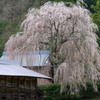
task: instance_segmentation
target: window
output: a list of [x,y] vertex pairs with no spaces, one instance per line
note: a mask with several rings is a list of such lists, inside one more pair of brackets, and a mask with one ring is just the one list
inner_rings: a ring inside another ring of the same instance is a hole
[[19,100],[19,93],[18,92],[14,92],[13,94],[14,100]]
[[0,80],[1,82],[0,86],[6,86],[6,76],[0,76]]
[[22,91],[20,98],[21,100],[25,100],[25,95],[27,95],[23,92]]
[[7,99],[6,94],[6,92],[3,92],[1,95],[1,100],[6,100]]
[[6,85],[7,87],[11,87],[12,85],[12,76],[7,76],[6,79]]
[[7,95],[7,100],[13,100],[13,93],[11,92],[6,93]]
[[26,84],[25,87],[26,89],[30,89],[30,79],[31,78],[27,77],[25,79]]
[[20,78],[20,87],[23,88],[25,87],[25,78],[26,77],[22,76]]
[[19,81],[17,76],[14,76],[13,79],[13,85],[14,87],[18,87],[18,85]]
[[36,78],[31,78],[31,89],[34,90],[35,88],[36,82]]
[[26,93],[25,98],[26,96],[26,100],[30,100],[31,96],[31,94],[30,93]]

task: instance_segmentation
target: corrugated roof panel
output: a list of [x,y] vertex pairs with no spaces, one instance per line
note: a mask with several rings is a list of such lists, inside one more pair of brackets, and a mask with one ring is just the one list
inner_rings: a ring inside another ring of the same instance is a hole
[[[13,65],[11,63],[9,60],[2,60],[0,59],[0,75],[6,75],[6,76],[27,76],[27,77],[47,78],[47,79],[52,79],[49,77],[31,70],[22,67],[18,65]],[[7,63],[10,62],[10,64]],[[4,61],[5,61],[5,64]],[[6,61],[8,61],[6,62]],[[3,62],[3,63],[2,63]]]
[[11,65],[11,64],[15,65],[19,65],[18,61],[11,60],[3,59],[0,58],[0,64],[4,64]]
[[[50,51],[48,50],[44,51],[30,51],[26,53],[27,54],[22,56],[20,52],[16,55],[15,56],[14,60],[18,61],[19,62],[21,66],[45,66],[49,61],[48,62],[48,58]],[[3,56],[0,58],[7,59],[8,59],[7,56],[6,52],[3,52]]]

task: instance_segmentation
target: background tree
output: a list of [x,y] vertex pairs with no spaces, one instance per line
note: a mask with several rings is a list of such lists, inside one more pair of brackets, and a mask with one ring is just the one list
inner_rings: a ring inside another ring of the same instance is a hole
[[69,2],[76,3],[77,0],[54,0],[57,2],[61,2],[61,1],[65,2]]
[[91,5],[94,5],[95,7],[97,0],[84,0],[84,2],[85,2],[87,6],[86,7],[89,11],[90,9],[90,12],[94,13],[94,11],[91,7]]
[[[25,1],[21,0],[1,0],[0,3],[0,56],[1,56],[3,51],[4,51],[5,44],[10,36],[13,34],[16,34],[16,32],[20,31],[19,28],[21,23],[25,18],[25,14],[26,14],[28,9],[32,7],[34,7],[38,8],[43,4],[49,0],[23,0]],[[6,22],[8,23],[6,24],[8,25],[4,26]]]
[[[1,56],[3,49],[4,51],[4,46],[5,42],[4,41],[5,39],[3,38],[7,38],[1,34],[6,31],[5,30],[5,29],[8,23],[7,21],[0,21],[0,56]],[[6,41],[7,43],[7,40]]]
[[95,33],[98,35],[99,38],[98,41],[100,47],[100,1],[98,0],[96,4],[96,6],[94,6],[92,5],[91,7],[95,12],[91,15],[93,22],[97,24],[99,29],[99,31]]
[[94,6],[92,5],[93,10],[94,8],[95,13],[92,14],[93,22],[94,22],[98,25],[99,29],[99,33],[100,31],[100,1],[98,0],[96,4],[96,6]]
[[100,57],[98,49],[98,45],[96,41],[97,37],[95,33],[94,32],[96,31],[97,27],[92,21],[92,20],[89,15],[90,14],[88,10],[83,8],[79,6],[73,5],[70,7],[66,7],[66,5],[62,2],[58,3],[54,2],[55,3],[47,2],[42,6],[38,9],[33,8],[29,10],[26,18],[21,25],[21,28],[25,31],[17,33],[16,35],[12,35],[6,44],[5,50],[9,55],[9,59],[13,59],[14,54],[20,51],[20,52],[24,53],[28,51],[41,50],[45,50],[49,49],[51,53],[50,56],[50,60],[56,70],[55,71],[55,76],[54,78],[55,82],[60,83],[61,85],[61,91],[63,91],[67,82],[71,82],[71,86],[70,89],[72,91],[76,91],[80,88],[79,84],[75,84],[78,82],[82,82],[84,87],[84,82],[89,81],[93,83],[93,87],[97,92],[97,88],[95,82],[99,80],[99,74],[98,70],[100,69]]

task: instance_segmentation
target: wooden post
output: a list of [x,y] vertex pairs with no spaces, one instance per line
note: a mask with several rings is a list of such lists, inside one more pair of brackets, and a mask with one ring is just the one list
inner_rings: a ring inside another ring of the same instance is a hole
[[20,90],[18,96],[19,100],[20,100]]
[[38,100],[37,89],[37,77],[35,80],[36,84],[35,82],[35,87],[36,95],[35,93],[36,97],[36,100]]
[[[18,87],[20,87],[20,75],[18,78]],[[18,100],[20,100],[20,90],[18,90]]]
[[32,100],[32,93],[29,95],[31,96],[30,99]]
[[1,100],[1,90],[0,92],[0,100]]
[[13,100],[14,100],[14,93],[13,91],[12,96]]

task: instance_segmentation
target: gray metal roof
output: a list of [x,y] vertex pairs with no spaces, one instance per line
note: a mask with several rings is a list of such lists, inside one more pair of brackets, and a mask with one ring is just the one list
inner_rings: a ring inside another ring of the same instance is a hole
[[22,76],[33,77],[42,78],[51,79],[51,78],[42,74],[36,72],[29,69],[24,68],[18,65],[15,65],[7,64],[8,62],[6,64],[6,60],[5,59],[5,63],[2,63],[3,60],[0,59],[0,75],[11,76]]
[[[21,55],[21,52],[20,52],[14,56],[14,60],[18,61],[19,62],[21,66],[45,66],[49,61],[48,62],[48,58],[50,51],[48,50],[44,50],[46,51],[28,51],[25,55]],[[4,59],[8,59],[8,57],[6,56],[8,56],[6,52],[3,52],[2,57],[0,58]]]
[[21,65],[17,62],[19,61],[10,60],[6,59],[1,59],[0,57],[0,64],[6,64],[10,65],[8,64],[13,65]]

